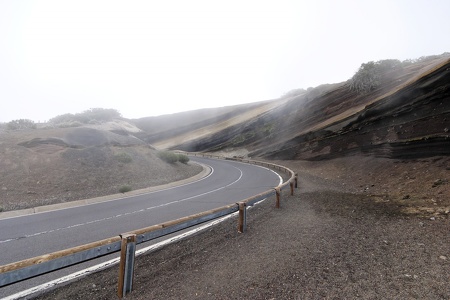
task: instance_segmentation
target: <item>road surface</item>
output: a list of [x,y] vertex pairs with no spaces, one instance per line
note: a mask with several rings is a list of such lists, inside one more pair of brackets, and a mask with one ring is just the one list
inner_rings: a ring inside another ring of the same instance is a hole
[[[191,160],[210,166],[212,171],[209,175],[195,182],[181,186],[135,196],[94,204],[0,220],[0,265],[6,264],[111,237],[116,236],[122,233],[175,219],[236,202],[274,187],[280,183],[280,176],[271,170],[262,167],[231,161],[192,157]],[[107,257],[72,267],[9,286],[0,289],[0,297],[4,297],[87,267],[112,258]]]

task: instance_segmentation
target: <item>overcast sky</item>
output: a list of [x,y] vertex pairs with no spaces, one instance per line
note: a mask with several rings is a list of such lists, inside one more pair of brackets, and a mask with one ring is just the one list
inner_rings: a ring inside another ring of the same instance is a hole
[[0,123],[22,118],[43,121],[64,113],[77,113],[92,108],[115,108],[127,119],[158,115],[207,107],[217,107],[277,98],[292,89],[313,87],[325,83],[341,82],[350,78],[364,62],[392,58],[401,60],[450,51],[450,0],[330,1],[244,1],[199,1],[193,0],[165,1],[60,0],[50,1],[0,0]]

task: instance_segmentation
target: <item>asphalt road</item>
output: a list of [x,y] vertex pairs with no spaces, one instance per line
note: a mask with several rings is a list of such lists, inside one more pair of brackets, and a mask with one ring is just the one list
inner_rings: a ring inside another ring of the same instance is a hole
[[[133,230],[175,219],[236,202],[274,187],[280,183],[280,177],[273,171],[257,166],[230,161],[194,157],[190,159],[210,166],[212,171],[209,175],[198,181],[181,186],[141,195],[135,196],[94,204],[0,220],[0,265],[6,264],[111,237]],[[87,267],[99,263],[100,259],[76,266],[5,287],[0,289],[0,297],[4,297]],[[111,259],[110,255],[102,260]]]

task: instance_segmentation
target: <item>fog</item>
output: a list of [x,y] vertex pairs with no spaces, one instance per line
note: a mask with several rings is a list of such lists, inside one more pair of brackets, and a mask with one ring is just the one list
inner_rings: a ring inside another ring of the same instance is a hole
[[81,112],[90,108],[98,107],[118,109],[126,119],[159,115],[208,107],[217,107],[277,98],[291,90],[344,81],[350,78],[363,62],[392,58],[401,60],[446,52],[450,50],[450,20],[447,15],[450,10],[449,1],[228,1],[220,3],[209,1],[81,1],[25,1],[3,0],[0,4],[0,123],[22,118],[44,121],[61,114]]

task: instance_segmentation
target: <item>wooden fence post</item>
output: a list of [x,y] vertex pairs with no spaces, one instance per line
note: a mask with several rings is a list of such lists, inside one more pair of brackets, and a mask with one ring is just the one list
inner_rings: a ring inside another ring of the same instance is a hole
[[276,208],[280,208],[280,203],[281,191],[279,187],[277,187],[276,189],[275,187],[276,197]]
[[134,266],[136,245],[136,234],[125,234],[120,236],[122,237],[121,245],[121,252],[119,270],[118,293],[119,298],[123,298],[129,293],[131,293],[133,285]]
[[237,204],[239,207],[239,211],[238,228],[238,232],[240,233],[244,233],[246,230],[246,224],[247,214],[246,203],[244,202],[238,202]]

